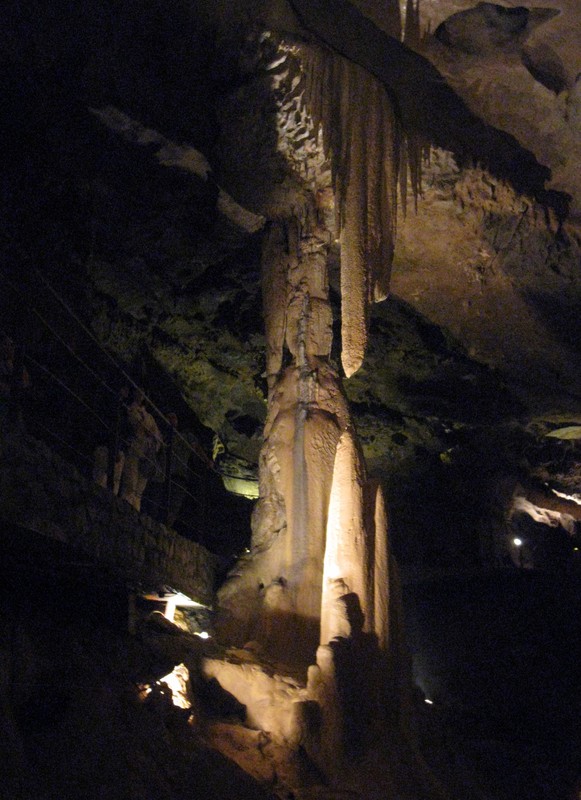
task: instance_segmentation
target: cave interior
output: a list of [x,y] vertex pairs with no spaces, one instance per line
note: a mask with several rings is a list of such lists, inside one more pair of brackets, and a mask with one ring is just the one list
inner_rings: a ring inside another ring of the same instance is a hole
[[[442,798],[574,800],[581,796],[580,676],[581,560],[581,58],[578,0],[546,0],[543,7],[456,0],[171,0],[56,0],[49,4],[6,0],[0,41],[3,148],[0,290],[1,359],[0,512],[3,586],[0,645],[1,798],[31,800],[181,800],[186,798]],[[69,548],[58,531],[71,496],[46,511],[50,523],[40,532],[27,506],[45,495],[38,473],[25,474],[17,495],[6,455],[30,436],[92,483],[96,446],[111,444],[109,426],[122,406],[111,402],[124,389],[143,392],[166,443],[176,414],[175,476],[168,460],[148,476],[140,512],[211,552],[215,565],[214,602],[162,616],[164,592],[129,596],[123,576]]]

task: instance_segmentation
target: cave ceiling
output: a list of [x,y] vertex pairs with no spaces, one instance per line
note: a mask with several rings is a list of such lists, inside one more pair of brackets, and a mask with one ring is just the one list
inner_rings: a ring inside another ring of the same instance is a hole
[[[581,419],[581,374],[579,368],[581,173],[581,51],[577,39],[581,10],[576,0],[545,0],[541,9],[446,0],[423,0],[421,10],[422,41],[414,51],[387,37],[346,0],[279,2],[83,2],[7,3],[0,40],[3,127],[8,132],[2,198],[3,314],[13,337],[26,328],[32,307],[45,308],[48,292],[37,276],[40,271],[90,327],[103,346],[131,370],[138,363],[163,399],[163,380],[169,381],[207,433],[205,445],[216,432],[231,455],[256,463],[266,411],[265,343],[261,313],[260,258],[262,232],[271,221],[312,214],[314,191],[329,196],[328,217],[333,218],[329,168],[305,122],[300,103],[300,60],[292,48],[298,41],[335,48],[374,73],[394,99],[410,142],[421,143],[422,181],[416,203],[409,180],[406,214],[400,203],[390,297],[372,309],[369,352],[362,368],[346,385],[369,466],[393,483],[457,460],[457,476],[474,459],[489,466],[497,457],[510,474],[523,469],[523,452],[544,447],[541,437],[552,427]],[[335,317],[340,314],[335,254],[330,268]],[[374,17],[371,1],[360,8]],[[527,466],[539,472],[541,460]]]

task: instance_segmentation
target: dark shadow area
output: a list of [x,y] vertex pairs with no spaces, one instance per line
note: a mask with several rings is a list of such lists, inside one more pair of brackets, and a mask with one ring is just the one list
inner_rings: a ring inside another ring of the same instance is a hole
[[[215,119],[212,113],[212,87],[208,77],[208,67],[214,42],[200,9],[193,15],[191,5],[181,0],[152,0],[138,7],[131,3],[119,3],[112,6],[99,0],[82,0],[78,4],[60,0],[33,8],[25,4],[9,0],[4,5],[4,21],[0,42],[0,58],[4,65],[10,62],[22,71],[19,83],[10,82],[10,73],[2,72],[12,91],[4,95],[4,101],[26,109],[22,104],[22,92],[37,91],[40,97],[46,92],[47,107],[56,87],[61,87],[63,97],[78,97],[84,106],[107,104],[118,105],[150,126],[161,126],[167,135],[185,139],[202,149],[212,142],[215,134]],[[30,121],[19,114],[15,121],[19,128]],[[204,106],[204,115],[196,112],[200,106]]]
[[[501,800],[567,800],[572,794],[577,778],[581,743],[577,726],[581,696],[578,666],[581,653],[581,592],[578,573],[518,571],[514,569],[488,577],[448,579],[405,586],[404,593],[407,634],[413,657],[415,683],[432,703],[425,712],[445,738],[439,742],[448,753],[449,762],[476,775],[479,786]],[[435,744],[425,739],[428,749]]]
[[157,636],[143,632],[133,637],[127,634],[127,591],[103,571],[82,563],[73,549],[20,528],[0,525],[0,693],[0,729],[3,756],[0,763],[0,797],[4,800],[154,800],[213,800],[218,796],[235,800],[272,800],[272,796],[236,764],[201,744],[187,721],[191,711],[173,706],[167,685],[155,683],[176,665],[176,649],[181,650],[177,664],[184,656],[183,634],[157,626]]
[[351,629],[350,638],[336,637],[329,644],[333,652],[333,660],[336,673],[337,692],[343,720],[343,745],[346,753],[357,758],[365,752],[369,747],[379,706],[380,675],[384,666],[375,635],[362,632],[365,619],[358,595],[354,593],[349,593],[338,599]]
[[232,717],[236,718],[238,722],[243,723],[246,715],[246,707],[242,704],[230,693],[222,687],[216,678],[211,678],[206,680],[201,681],[197,693],[197,698],[201,707],[208,715],[216,717]]
[[[497,478],[495,467],[476,452],[470,453],[465,462],[452,470],[436,455],[423,450],[416,453],[412,480],[401,486],[389,487],[386,493],[390,519],[390,542],[395,556],[404,570],[453,571],[479,569],[482,560],[479,517],[488,512],[487,503],[493,481]],[[468,483],[466,476],[467,469],[479,477]]]
[[[201,16],[180,0],[149,2],[141,9],[124,2],[112,7],[88,0],[76,5],[59,0],[34,11],[16,2],[8,2],[0,42],[0,90],[3,100],[0,116],[6,136],[5,163],[0,180],[0,206],[3,222],[0,240],[0,326],[24,352],[31,388],[20,398],[25,429],[90,477],[96,444],[102,445],[112,400],[125,380],[113,360],[147,391],[162,413],[177,412],[180,431],[193,432],[209,460],[214,433],[202,424],[177,384],[150,354],[155,347],[181,353],[178,334],[166,324],[183,314],[190,338],[201,339],[213,325],[227,328],[245,344],[259,323],[255,243],[251,243],[239,260],[245,267],[238,278],[233,275],[243,241],[225,241],[216,210],[217,186],[193,174],[160,165],[151,147],[127,142],[89,113],[91,108],[113,105],[180,144],[185,143],[210,151],[217,138],[214,85],[210,73],[215,41]],[[192,455],[180,518],[174,525],[179,533],[215,549],[226,561],[248,543],[251,502],[227,493],[220,477]],[[42,275],[101,342],[92,341],[41,282]],[[162,484],[150,481],[149,515],[160,520]],[[237,423],[247,432],[251,421],[243,416]],[[168,427],[157,418],[164,437]]]
[[559,94],[567,88],[567,78],[564,66],[558,55],[552,49],[545,45],[539,45],[534,48],[525,50],[522,54],[522,60],[523,64],[532,76],[540,83],[555,94]]
[[581,338],[581,297],[576,298],[572,297],[565,298],[558,294],[529,289],[522,292],[527,302],[541,319],[543,324],[555,337],[559,341],[577,352]]
[[453,365],[444,364],[429,378],[417,380],[403,375],[399,382],[400,391],[409,399],[410,408],[419,413],[427,416],[436,415],[443,420],[453,418],[464,423],[482,424],[488,421],[499,422],[503,419],[517,416],[523,408],[495,375],[481,367],[473,370],[467,375],[461,364]]
[[[439,328],[400,297],[392,296],[386,304],[372,308],[369,352],[360,374],[371,373],[375,361],[383,370],[384,387],[387,383],[394,394],[394,405],[405,396],[405,406],[424,418],[437,417],[444,422],[448,419],[470,424],[483,424],[517,417],[524,412],[524,407],[500,373],[470,357],[462,343],[444,328]],[[393,347],[380,355],[375,350],[375,342],[393,341]],[[385,424],[395,424],[397,420],[395,409],[389,417],[384,410],[380,417]],[[352,407],[365,412],[364,404],[355,402]],[[347,382],[346,389],[348,395],[350,390]],[[374,408],[373,413],[380,411]]]
[[[451,45],[464,52],[475,53],[481,52],[485,47],[503,48],[518,43],[521,37],[525,35],[531,14],[528,9],[522,6],[511,8],[487,2],[480,2],[477,6],[454,14],[439,25],[434,32],[434,36],[447,45]],[[455,34],[455,23],[459,23],[458,27],[465,36]],[[483,36],[483,32],[488,35]]]

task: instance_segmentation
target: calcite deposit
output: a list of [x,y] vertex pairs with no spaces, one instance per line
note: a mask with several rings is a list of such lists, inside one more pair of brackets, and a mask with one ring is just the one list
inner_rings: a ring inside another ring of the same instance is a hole
[[[365,353],[369,304],[386,296],[392,256],[395,221],[398,151],[397,124],[385,91],[371,75],[342,58],[322,49],[303,46],[296,55],[302,68],[303,103],[309,115],[312,137],[321,139],[331,165],[331,185],[334,191],[335,223],[331,228],[294,218],[272,225],[263,245],[262,276],[269,390],[269,408],[260,463],[261,496],[255,513],[252,551],[221,592],[221,602],[233,617],[228,629],[235,627],[242,639],[258,639],[268,644],[270,650],[292,658],[294,649],[313,654],[323,607],[329,609],[324,582],[345,578],[345,593],[357,593],[370,631],[374,625],[374,559],[367,551],[376,534],[365,527],[374,514],[367,511],[362,461],[339,377],[331,366],[332,327],[327,260],[332,236],[337,236],[341,242],[342,360],[347,378],[359,368]],[[323,579],[323,563],[335,546],[335,574]],[[322,639],[326,642],[334,636],[324,625]],[[352,539],[358,543],[352,553],[345,545]],[[289,654],[287,642],[290,631],[294,642]],[[329,533],[328,514],[335,513]]]
[[322,48],[304,47],[301,58],[305,75],[305,103],[311,114],[315,135],[321,129],[325,152],[331,164],[332,183],[335,195],[336,227],[341,249],[342,345],[342,362],[347,378],[355,373],[363,361],[367,341],[368,311],[370,302],[383,300],[387,296],[394,246],[400,134],[393,109],[384,87],[366,71],[344,58]]
[[[304,672],[309,664],[308,680],[285,711],[276,712],[268,695],[258,688],[264,674],[255,666],[254,679],[245,664],[210,665],[209,669],[246,707],[249,720],[266,706],[279,722],[274,727],[289,744],[301,743],[324,772],[333,776],[346,748],[364,747],[370,723],[384,717],[387,705],[402,705],[397,689],[374,674],[386,677],[403,666],[390,642],[399,640],[399,631],[389,623],[390,591],[394,608],[398,605],[396,586],[391,587],[385,511],[378,484],[367,480],[365,464],[339,376],[331,364],[332,326],[328,262],[332,237],[339,239],[341,255],[342,362],[347,378],[357,371],[365,356],[370,303],[386,297],[394,245],[399,154],[398,126],[385,89],[365,70],[326,50],[304,45],[291,56],[299,59],[303,75],[290,85],[293,92],[304,83],[302,101],[308,113],[311,135],[329,157],[335,216],[330,225],[314,199],[314,214],[273,222],[263,242],[262,281],[267,348],[268,412],[260,461],[260,496],[253,517],[253,536],[250,551],[239,563],[219,593],[221,638],[243,644],[256,641],[274,661]],[[354,706],[354,676],[346,666],[348,660],[364,658],[369,697],[365,711]],[[315,725],[309,703],[316,708],[321,721]],[[281,108],[290,103],[283,95]]]
[[[430,797],[433,786],[415,755],[410,720],[410,668],[405,654],[396,552],[408,589],[416,580],[497,570],[516,582],[538,569],[578,570],[579,444],[553,435],[579,422],[581,79],[578,0],[545,0],[542,8],[453,0],[150,0],[146,3],[25,3],[8,0],[0,34],[2,119],[9,136],[1,197],[3,226],[0,301],[2,326],[23,348],[32,386],[27,424],[87,470],[103,409],[82,362],[115,386],[114,360],[197,436],[214,470],[190,485],[189,530],[221,554],[221,577],[242,552],[220,593],[218,634],[226,649],[208,642],[207,661],[190,671],[201,700],[195,730],[282,796],[329,797],[320,777],[361,798]],[[108,533],[112,524],[132,540],[121,505],[96,528],[83,491],[73,520],[57,493],[79,494],[63,477],[47,495],[26,462],[18,474],[48,516],[35,518],[48,533],[86,536],[124,572],[169,558],[177,586],[194,593],[200,561],[152,522],[158,542],[130,551]],[[535,665],[534,704],[524,658],[494,666],[492,662],[472,683],[469,704],[461,694],[469,669],[459,660],[444,681],[455,713],[483,715],[488,755],[500,691],[520,683],[527,712],[561,714],[577,685]],[[214,794],[236,796],[220,783],[223,763],[205,754],[193,766]],[[522,778],[521,795],[540,796],[530,758],[502,776]],[[10,741],[60,746],[58,737],[17,730],[9,718]],[[25,504],[6,471],[2,504],[8,515]],[[420,660],[415,678],[438,716],[441,706]],[[317,766],[316,779],[286,780],[290,762]],[[224,494],[226,487],[259,491],[249,540],[251,502]],[[465,739],[455,751],[436,754],[442,763],[471,763]],[[95,796],[118,798],[118,786],[87,777]],[[126,792],[145,798],[156,790],[129,774]],[[224,718],[204,729],[203,700]],[[58,790],[39,777],[32,798]],[[66,788],[72,758],[56,758]],[[532,647],[535,656],[553,658],[552,647]],[[574,742],[572,713],[561,737]],[[426,753],[433,753],[432,728],[425,726]],[[75,392],[64,401],[54,387],[64,384]],[[28,694],[24,702],[6,706],[28,715]],[[219,695],[216,680],[241,702]],[[96,760],[118,763],[96,747]],[[65,743],[78,740],[73,720]],[[267,757],[273,746],[281,757],[274,765]],[[204,567],[204,597],[212,578]],[[501,743],[503,761],[514,741]],[[164,748],[165,728],[154,739]]]

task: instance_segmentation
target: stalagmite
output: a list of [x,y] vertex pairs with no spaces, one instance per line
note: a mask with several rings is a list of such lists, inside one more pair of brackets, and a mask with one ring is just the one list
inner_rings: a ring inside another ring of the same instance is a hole
[[[373,624],[373,590],[371,566],[373,562],[367,537],[364,502],[364,484],[365,480],[363,464],[351,431],[346,430],[338,443],[334,467],[327,528],[327,540],[325,553],[321,610],[321,644],[326,644],[338,636],[350,636],[353,624],[360,625],[362,630],[369,631]],[[350,595],[359,607],[350,611],[360,616],[356,619],[347,619],[350,610],[340,602]]]
[[369,504],[373,506],[374,548],[373,576],[374,598],[374,630],[380,650],[387,653],[390,632],[389,619],[390,578],[389,569],[390,556],[388,550],[388,528],[383,493],[379,485],[373,482],[368,487],[370,491]]
[[[309,672],[309,692],[324,709],[320,737],[312,753],[314,759],[327,758],[332,750],[338,759],[345,750],[360,745],[372,732],[375,720],[391,717],[399,722],[407,718],[405,686],[410,677],[401,638],[401,623],[394,566],[387,547],[387,525],[382,493],[378,485],[366,478],[364,462],[352,430],[348,428],[342,435],[337,447],[328,518],[321,605],[321,644],[317,651],[316,664]],[[365,698],[356,698],[357,685],[365,685]],[[353,663],[357,663],[357,681],[353,683]]]
[[[322,577],[327,515],[337,443],[350,418],[338,377],[328,361],[332,338],[332,318],[328,298],[327,257],[329,238],[325,231],[303,229],[296,223],[274,225],[266,238],[263,253],[263,275],[268,276],[264,295],[268,354],[269,406],[259,467],[260,496],[254,515],[251,553],[221,591],[221,606],[230,613],[229,635],[240,643],[256,638],[277,655],[308,660],[318,643]],[[284,349],[292,356],[292,364],[282,369]],[[288,649],[288,635],[293,635],[294,654]]]
[[[331,362],[332,324],[327,265],[332,237],[341,243],[342,364],[348,378],[358,369],[365,355],[369,304],[386,297],[394,245],[399,136],[395,117],[385,90],[364,69],[325,49],[306,45],[292,51],[301,59],[303,79],[290,85],[290,96],[281,101],[281,108],[292,109],[291,119],[277,121],[278,135],[290,137],[279,146],[296,168],[298,129],[307,124],[315,147],[323,145],[329,166],[334,200],[335,223],[321,206],[269,224],[263,243],[262,278],[267,351],[268,411],[259,466],[260,496],[254,512],[251,549],[220,591],[221,635],[239,645],[254,640],[277,662],[301,669],[307,684],[285,695],[277,736],[303,747],[328,776],[341,769],[342,753],[366,746],[390,705],[399,712],[401,702],[393,697],[402,661],[397,603],[389,597],[395,578],[387,543],[386,517],[380,488],[368,478],[340,378]],[[263,697],[254,697],[244,669],[243,663],[207,667],[248,706],[248,719],[258,719],[256,705],[263,711]],[[311,177],[306,164],[298,170],[319,200],[329,188],[329,172]],[[263,682],[275,694],[276,675]],[[363,698],[357,692],[358,680],[367,687]]]

